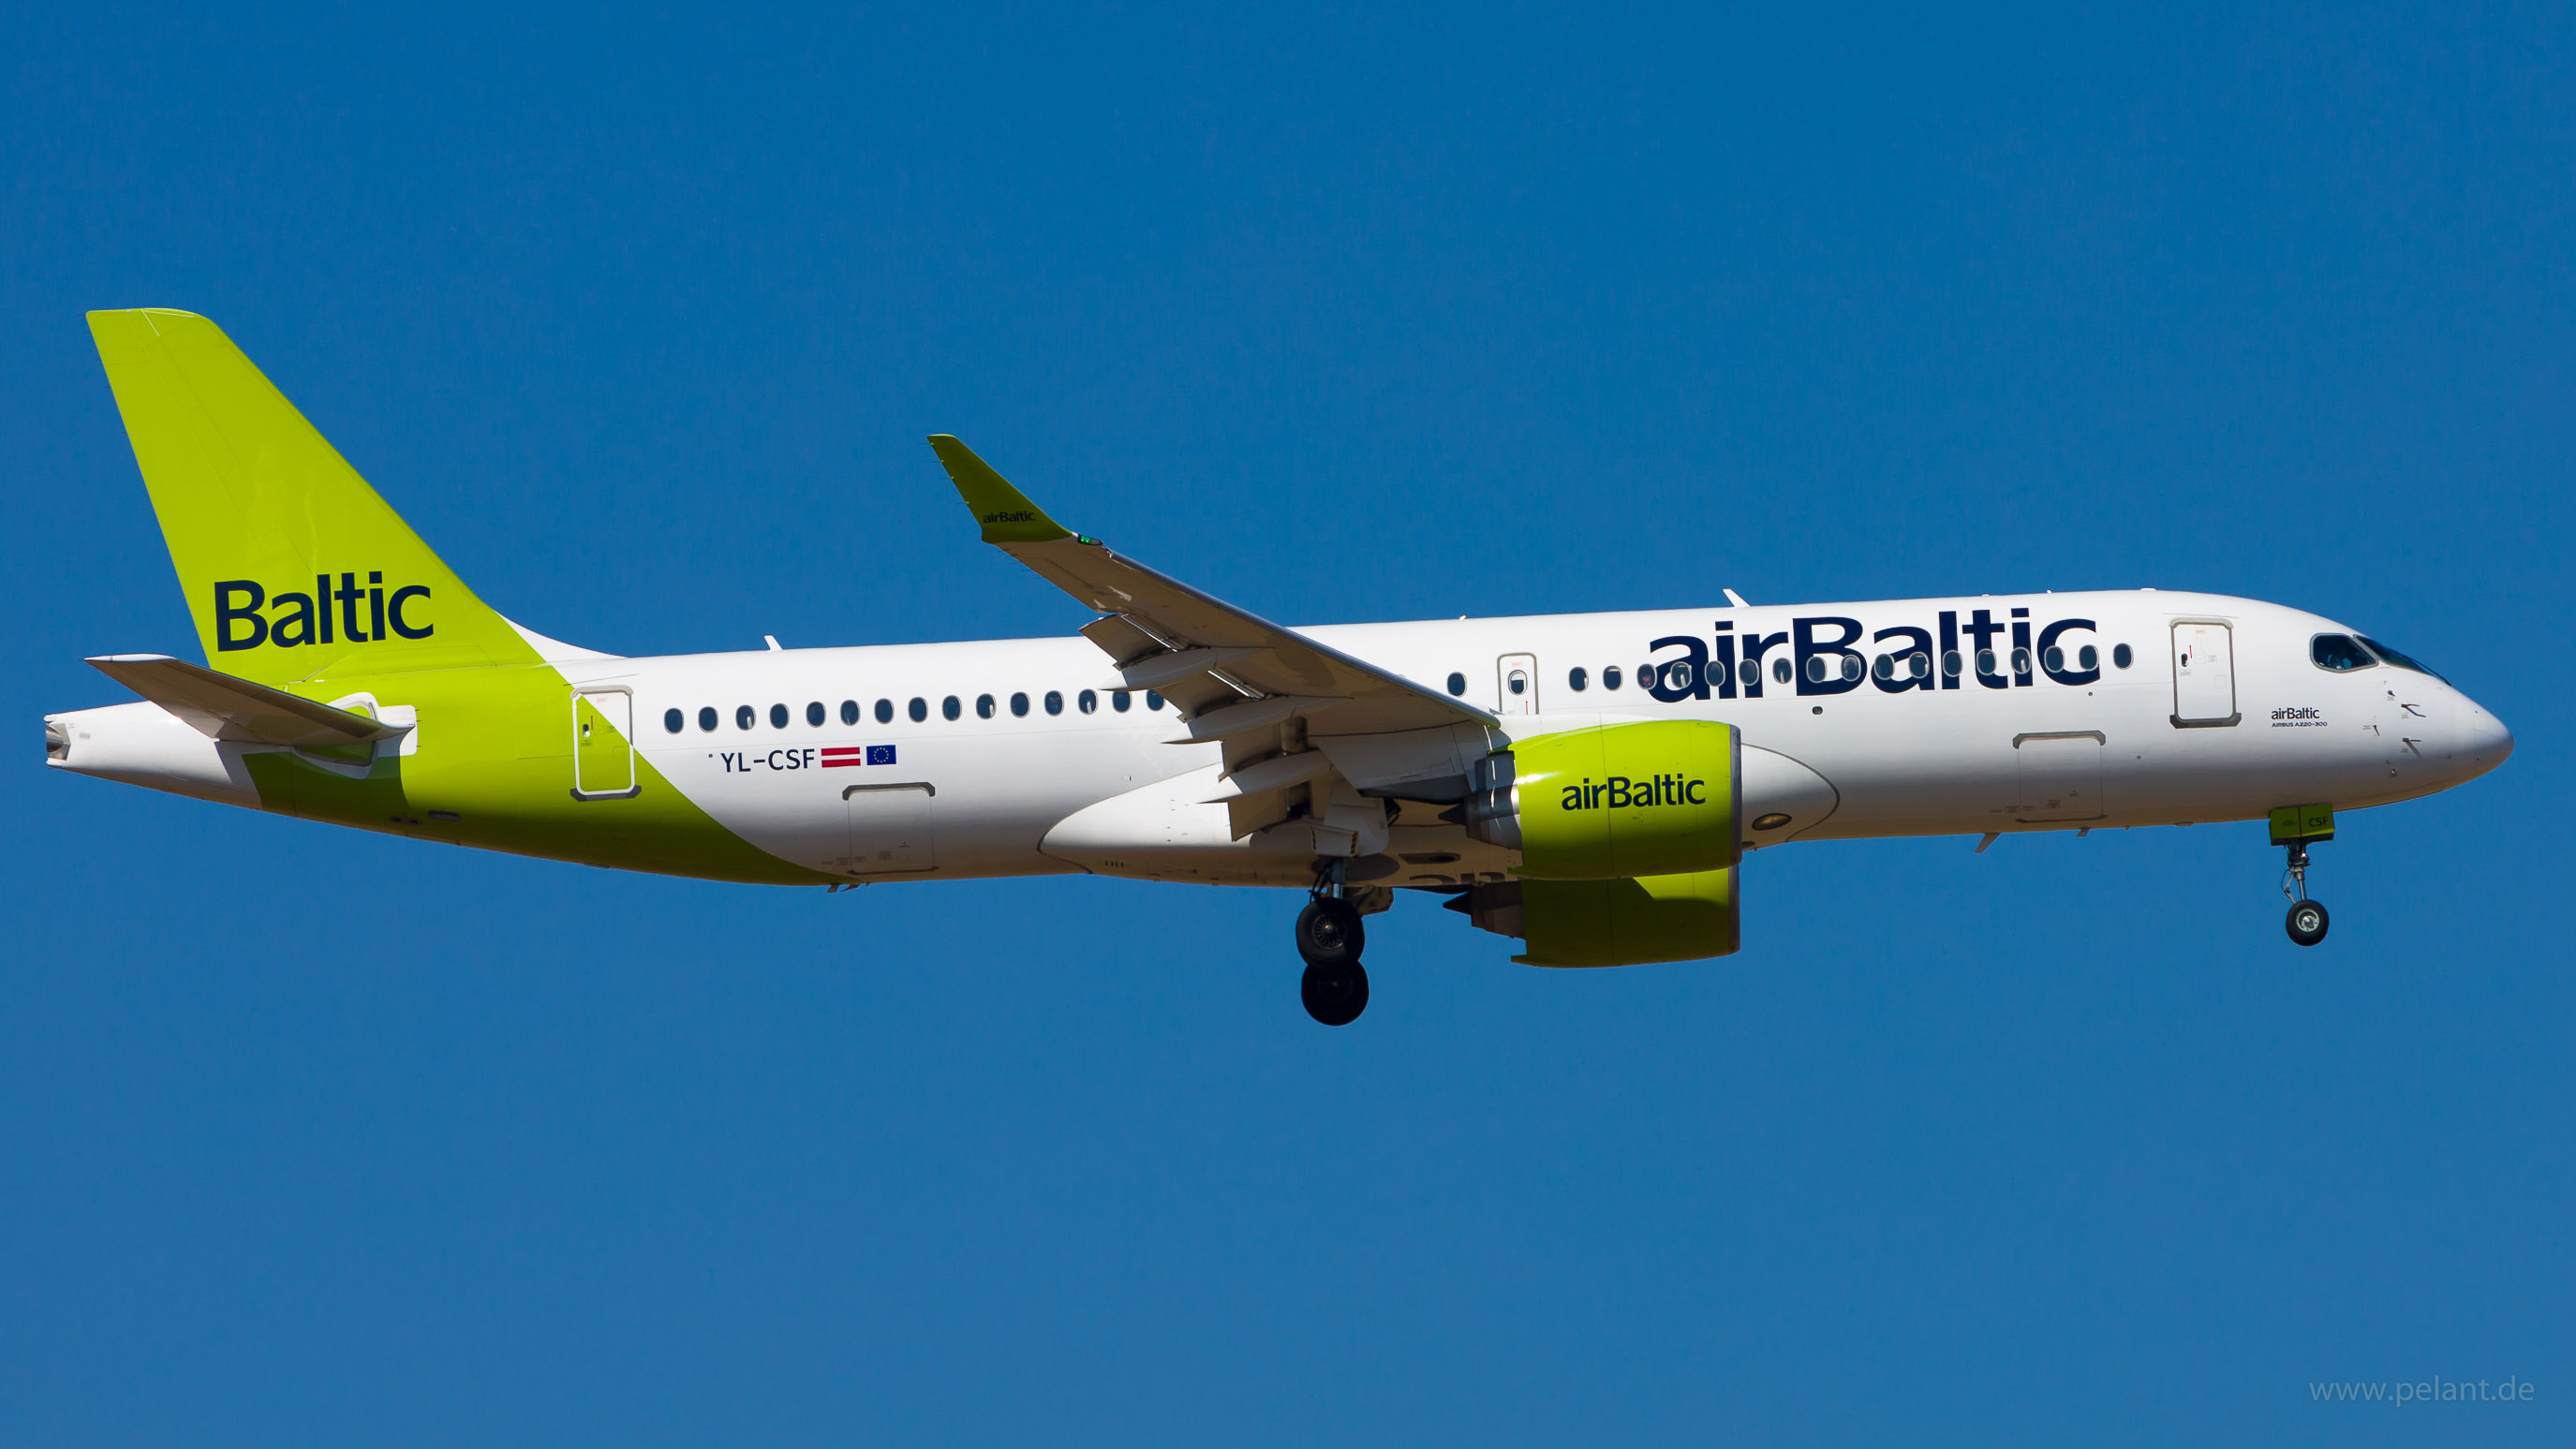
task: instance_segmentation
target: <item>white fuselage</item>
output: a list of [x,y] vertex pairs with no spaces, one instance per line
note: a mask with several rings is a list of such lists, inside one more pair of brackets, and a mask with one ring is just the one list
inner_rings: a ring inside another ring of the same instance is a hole
[[[1516,738],[1602,721],[1695,717],[1734,723],[1747,746],[1745,821],[1789,817],[1745,842],[2237,821],[2302,801],[2354,809],[2433,793],[2495,767],[2512,746],[2495,717],[2433,675],[2384,664],[2335,673],[2310,661],[2310,638],[2345,627],[2294,609],[2232,597],[2144,590],[1311,627],[1303,633],[1355,657],[1498,713]],[[735,834],[782,858],[858,878],[1001,876],[1075,871],[1253,884],[1306,884],[1313,872],[1310,842],[1229,838],[1214,745],[1169,744],[1179,723],[1140,695],[1117,709],[1118,674],[1088,640],[1071,638],[556,661],[575,685],[630,688],[635,745],[661,774]],[[1370,803],[1386,827],[1359,851],[1399,863],[1385,884],[1449,884],[1505,871],[1512,861],[1439,819],[1436,805]],[[1651,698],[1638,673],[1689,659],[1700,644],[1694,687],[1733,653],[1736,686]],[[1848,632],[1833,620],[1857,621],[1863,678],[1821,647]],[[873,747],[892,762],[825,767],[823,751]],[[2051,636],[2059,669],[2045,669],[2038,633],[2064,620],[2090,621]],[[1963,633],[1982,609],[1993,624],[1982,635],[1945,639],[1944,614]],[[1959,674],[1941,669],[1955,642]]]

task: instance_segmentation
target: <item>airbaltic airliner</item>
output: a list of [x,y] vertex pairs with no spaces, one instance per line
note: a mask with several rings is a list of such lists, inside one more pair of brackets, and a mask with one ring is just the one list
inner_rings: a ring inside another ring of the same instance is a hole
[[1407,890],[1438,897],[1476,928],[1519,939],[1532,966],[1609,966],[1718,957],[1737,950],[1743,853],[1796,840],[2017,833],[2264,819],[2287,856],[2288,934],[2313,946],[2329,918],[2307,892],[2308,846],[2332,837],[2335,813],[2429,795],[2493,770],[2513,748],[2504,724],[2414,658],[2347,625],[2275,603],[2152,589],[1771,606],[1744,602],[1677,610],[1288,628],[1261,619],[1062,527],[953,436],[928,440],[984,538],[1092,611],[1074,638],[631,657],[571,647],[504,619],[449,570],[214,324],[184,311],[93,312],[88,320],[208,661],[128,653],[88,661],[142,700],[46,717],[52,768],[373,831],[608,867],[756,883],[819,886],[1066,873],[1305,890],[1295,929],[1305,1008],[1321,1023],[1346,1025],[1365,1008],[1364,921]]

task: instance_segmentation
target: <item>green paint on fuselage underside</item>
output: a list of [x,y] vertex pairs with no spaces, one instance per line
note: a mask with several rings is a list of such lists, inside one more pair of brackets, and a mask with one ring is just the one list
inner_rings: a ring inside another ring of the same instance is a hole
[[635,793],[624,798],[576,799],[573,792],[577,719],[594,720],[593,759],[600,753],[597,716],[575,702],[572,689],[556,669],[540,665],[328,677],[290,685],[295,693],[326,701],[369,692],[383,706],[412,706],[417,713],[415,753],[377,758],[360,779],[291,753],[259,753],[245,759],[265,809],[382,832],[605,867],[748,883],[821,884],[835,878],[791,864],[756,848],[718,823],[659,774],[640,751],[633,754]]

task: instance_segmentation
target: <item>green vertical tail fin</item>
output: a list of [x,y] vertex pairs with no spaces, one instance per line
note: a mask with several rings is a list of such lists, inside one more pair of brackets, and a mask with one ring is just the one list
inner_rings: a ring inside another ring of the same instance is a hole
[[539,655],[500,615],[476,597],[210,320],[165,308],[90,312],[88,321],[210,665],[224,673],[279,685],[316,675],[534,662]]

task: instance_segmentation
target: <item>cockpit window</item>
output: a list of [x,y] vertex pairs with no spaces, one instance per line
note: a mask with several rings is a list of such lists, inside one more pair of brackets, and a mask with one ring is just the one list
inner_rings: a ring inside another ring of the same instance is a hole
[[2336,633],[2314,635],[2311,642],[2311,660],[2319,667],[2332,672],[2347,672],[2372,667],[2375,661],[2352,636]]
[[2444,677],[2422,663],[2367,636],[2361,636],[2361,641],[2385,663],[2440,679]]

